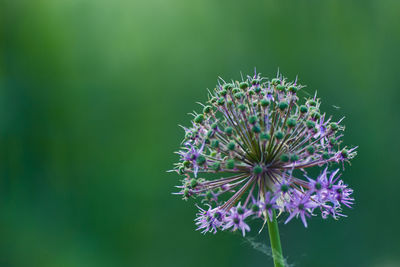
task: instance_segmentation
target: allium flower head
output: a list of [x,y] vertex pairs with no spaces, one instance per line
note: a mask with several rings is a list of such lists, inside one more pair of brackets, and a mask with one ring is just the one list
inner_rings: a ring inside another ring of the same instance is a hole
[[[319,213],[324,219],[330,216],[336,219],[342,215],[342,204],[350,208],[353,203],[352,191],[340,178],[340,167],[356,155],[355,147],[348,148],[342,145],[343,130],[342,119],[335,121],[320,110],[321,101],[316,96],[304,99],[298,98],[298,93],[304,87],[296,82],[290,82],[278,74],[277,78],[269,80],[256,74],[244,80],[227,83],[222,80],[213,91],[209,93],[209,99],[200,112],[194,112],[191,127],[182,127],[186,133],[179,152],[180,160],[173,169],[183,177],[179,193],[184,199],[193,198],[201,198],[207,209],[199,208],[196,224],[203,233],[226,229],[239,230],[244,234],[251,229],[246,221],[251,218],[271,219],[274,210],[287,215],[285,224],[294,218],[300,218],[306,228],[308,218]],[[306,170],[312,167],[320,167],[320,174],[316,177],[310,177]]]

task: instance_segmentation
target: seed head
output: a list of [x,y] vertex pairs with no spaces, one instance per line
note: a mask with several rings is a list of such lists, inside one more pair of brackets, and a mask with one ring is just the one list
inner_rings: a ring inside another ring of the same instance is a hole
[[[334,121],[320,110],[320,100],[315,96],[301,101],[298,96],[303,86],[296,81],[290,82],[280,75],[270,81],[257,74],[244,80],[228,83],[221,81],[210,94],[207,103],[203,105],[201,113],[193,113],[193,120],[190,127],[182,127],[186,133],[181,148],[178,152],[180,159],[174,169],[178,174],[183,175],[179,193],[184,199],[200,197],[209,208],[205,209],[200,207],[196,223],[199,231],[215,233],[219,230],[239,230],[244,234],[251,229],[245,221],[251,218],[262,218],[270,221],[274,210],[288,214],[286,222],[298,216],[307,228],[307,219],[319,211],[323,219],[330,216],[336,219],[342,216],[342,205],[349,207],[353,204],[352,191],[340,178],[338,162],[342,165],[355,157],[357,148],[340,147],[344,128],[341,124],[342,120]],[[325,166],[316,178],[308,177],[306,168]]]

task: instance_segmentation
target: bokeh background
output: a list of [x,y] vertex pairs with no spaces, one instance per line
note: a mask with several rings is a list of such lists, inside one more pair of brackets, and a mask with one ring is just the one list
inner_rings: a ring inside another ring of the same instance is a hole
[[[299,78],[311,94],[316,89],[323,100],[325,110],[338,118],[345,115],[346,133],[345,140],[348,145],[359,145],[359,156],[346,169],[344,178],[355,190],[356,204],[354,210],[347,210],[348,218],[337,221],[313,218],[306,230],[298,220],[281,227],[284,254],[293,266],[400,266],[399,188],[400,114],[399,106],[400,92],[400,2],[394,0],[322,1],[132,0],[1,0],[0,21],[0,266],[150,266],[199,267],[272,266],[271,258],[255,249],[238,234],[224,233],[204,236],[194,230],[193,220],[196,210],[191,202],[182,201],[171,193],[178,182],[178,176],[166,172],[177,158],[173,153],[178,147],[184,132],[176,125],[189,123],[188,112],[200,107],[194,102],[206,100],[206,88],[213,88],[219,76],[228,79],[240,79],[240,72],[247,74],[257,71],[268,77],[274,77],[278,69],[289,79]],[[262,243],[266,241],[266,233],[254,231],[249,235]]]

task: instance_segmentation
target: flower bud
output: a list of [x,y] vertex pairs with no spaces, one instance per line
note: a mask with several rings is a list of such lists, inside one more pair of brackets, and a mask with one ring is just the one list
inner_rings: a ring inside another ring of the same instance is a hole
[[232,135],[233,132],[233,128],[231,127],[226,127],[225,130],[224,130],[227,135]]
[[250,116],[249,119],[249,123],[251,124],[255,124],[257,121],[257,116]]
[[263,168],[259,165],[257,165],[253,167],[253,173],[257,175],[262,173],[263,172]]
[[283,139],[284,135],[284,133],[280,131],[277,131],[275,134],[275,138],[279,140]]
[[240,104],[239,106],[238,104],[238,109],[242,112],[244,112],[246,110],[246,106],[244,104]]
[[296,126],[296,118],[292,118],[294,117],[290,118],[289,118],[286,123],[289,128],[292,128]]
[[233,142],[229,142],[227,145],[228,150],[232,150],[231,151],[235,150],[235,146],[236,146],[234,142],[232,141]]
[[241,82],[239,85],[240,88],[244,90],[248,88],[248,83],[246,82]]
[[205,106],[203,109],[203,113],[207,114],[211,112],[211,106]]
[[217,104],[221,106],[225,104],[225,100],[222,96],[220,99],[219,97]]
[[256,213],[257,212],[261,209],[260,208],[258,205],[254,204],[251,206],[251,210]]
[[266,99],[262,99],[260,102],[262,107],[267,107],[270,103],[270,101]]
[[258,125],[254,125],[252,128],[252,131],[255,133],[260,133],[261,131],[260,127]]
[[293,93],[296,93],[298,90],[299,89],[295,86],[293,85],[289,87],[288,90]]
[[219,171],[220,169],[220,163],[219,162],[215,162],[212,166],[212,169],[215,171]]
[[317,182],[316,182],[314,186],[315,189],[318,190],[322,189],[322,187],[321,183]]
[[289,160],[289,155],[285,154],[282,154],[280,158],[281,161],[284,162],[288,162]]
[[283,92],[287,89],[286,88],[284,85],[277,85],[276,88],[278,91]]
[[311,129],[315,127],[315,122],[310,120],[306,121],[306,127],[309,129]]
[[200,114],[201,115],[197,115],[194,120],[195,123],[201,124],[204,120],[204,115]]
[[227,90],[231,90],[233,87],[233,85],[229,83],[228,83],[224,85],[223,88],[223,89]]
[[211,147],[214,148],[218,148],[219,146],[219,140],[213,140],[211,143]]
[[281,192],[285,193],[289,191],[289,186],[286,184],[282,184],[280,187],[280,191],[283,191]]
[[337,142],[336,138],[332,137],[330,138],[329,139],[329,143],[333,146],[337,144]]
[[320,116],[321,116],[319,112],[315,111],[312,111],[310,115],[311,117],[312,118],[316,120],[320,118]]
[[296,154],[292,154],[290,157],[290,161],[293,162],[295,162],[299,160],[299,156]]
[[308,106],[312,106],[315,107],[316,105],[316,101],[312,100],[308,100],[307,103]]
[[332,131],[337,131],[339,128],[338,124],[333,122],[329,124],[330,129],[334,130]]
[[222,90],[218,93],[222,96],[226,96],[227,92],[225,89]]
[[268,141],[270,138],[271,137],[270,134],[269,134],[265,132],[260,134],[260,139],[264,141]]
[[192,179],[190,182],[190,186],[191,188],[195,188],[197,185],[198,184],[197,179]]
[[310,145],[306,147],[307,152],[311,155],[314,154],[315,150],[315,148],[311,145]]
[[304,105],[301,105],[300,108],[300,112],[303,113],[303,114],[308,112],[308,108]]
[[239,99],[243,98],[244,94],[243,96],[243,93],[239,92],[235,94],[234,93],[234,97],[237,99]]
[[184,198],[188,198],[190,195],[190,190],[187,188],[185,188],[183,192],[183,194]]
[[342,157],[344,158],[348,158],[348,150],[347,149],[343,149],[341,152]]
[[235,167],[235,163],[234,159],[229,159],[226,161],[226,165],[227,169],[234,169]]
[[273,85],[277,85],[281,83],[281,82],[279,78],[275,78],[271,80],[271,82]]
[[283,111],[288,107],[288,103],[285,101],[281,101],[279,104],[279,108],[282,112]]
[[244,213],[244,209],[243,208],[239,206],[237,209],[237,211],[239,215],[243,215]]
[[200,165],[204,165],[206,163],[206,159],[203,155],[199,155],[196,160],[197,164]]

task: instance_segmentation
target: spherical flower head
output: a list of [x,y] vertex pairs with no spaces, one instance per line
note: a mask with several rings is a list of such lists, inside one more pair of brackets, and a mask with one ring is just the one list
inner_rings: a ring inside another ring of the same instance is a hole
[[[298,217],[307,228],[307,219],[319,212],[323,219],[330,217],[336,218],[343,217],[342,206],[351,207],[355,200],[351,196],[353,192],[340,178],[341,167],[356,156],[356,147],[343,147],[342,142],[344,127],[341,119],[336,121],[320,110],[321,102],[317,96],[301,99],[299,95],[303,86],[296,81],[292,82],[280,75],[270,80],[256,74],[240,81],[225,82],[222,79],[210,94],[207,103],[202,104],[201,112],[192,112],[193,119],[189,127],[183,127],[185,136],[178,154],[180,159],[173,170],[184,177],[177,193],[185,199],[202,198],[201,203],[208,206],[208,209],[199,208],[196,224],[203,233],[221,230],[239,230],[243,235],[250,230],[247,220],[257,218],[272,220],[272,215],[275,210],[282,214],[287,214],[286,223]],[[314,178],[307,176],[307,170],[312,167],[321,168],[320,174]]]

